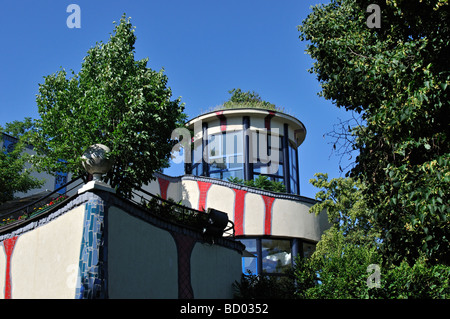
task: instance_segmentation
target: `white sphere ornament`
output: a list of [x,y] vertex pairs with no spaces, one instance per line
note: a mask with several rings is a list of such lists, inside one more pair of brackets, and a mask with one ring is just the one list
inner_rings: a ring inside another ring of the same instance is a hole
[[102,175],[108,172],[112,168],[113,162],[112,160],[107,158],[107,154],[111,152],[110,148],[102,144],[95,144],[90,146],[82,156],[83,161],[82,164],[84,168],[88,173],[93,175],[94,180],[100,181],[102,179]]

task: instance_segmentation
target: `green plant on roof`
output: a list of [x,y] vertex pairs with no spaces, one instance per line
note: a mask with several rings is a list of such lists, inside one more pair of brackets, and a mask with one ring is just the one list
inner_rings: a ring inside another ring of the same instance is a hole
[[262,100],[259,94],[254,91],[250,91],[244,92],[239,88],[228,91],[231,95],[230,99],[222,104],[216,107],[215,110],[231,109],[240,108],[250,108],[265,109],[275,111],[284,112],[282,108],[275,105],[267,101]]

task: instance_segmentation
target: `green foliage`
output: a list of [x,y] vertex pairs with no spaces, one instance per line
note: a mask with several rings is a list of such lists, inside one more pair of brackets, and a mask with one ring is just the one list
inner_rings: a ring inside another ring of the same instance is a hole
[[155,197],[147,202],[142,202],[141,204],[152,213],[172,222],[202,230],[205,226],[207,222],[207,217],[208,215],[204,212],[199,212],[182,206],[181,201],[177,202],[171,198],[164,200],[161,198],[157,198]]
[[367,267],[371,264],[377,264],[381,262],[381,258],[378,252],[378,238],[379,234],[370,221],[363,195],[364,185],[361,181],[350,178],[336,178],[328,181],[328,174],[316,173],[310,183],[321,190],[316,195],[317,203],[310,208],[310,212],[317,214],[326,209],[331,227],[325,231],[316,247],[315,251],[310,259],[298,259],[295,272],[298,285],[297,296],[301,298],[368,298],[367,276]]
[[[317,213],[326,208],[331,226],[322,236],[312,256],[308,259],[298,259],[294,270],[296,282],[296,298],[317,298],[321,299],[352,298],[360,299],[373,298],[393,299],[414,298],[450,298],[449,279],[450,266],[441,264],[433,265],[424,257],[419,258],[412,262],[408,262],[407,257],[397,265],[391,264],[384,254],[382,248],[385,242],[379,240],[376,226],[371,225],[371,215],[366,206],[366,199],[364,193],[364,184],[351,178],[339,178],[328,181],[327,175],[319,173],[309,182],[322,189],[315,195],[320,201],[312,207],[309,211]],[[368,265],[377,264],[380,268],[380,286],[376,288],[370,287],[366,284],[370,274],[367,270]]]
[[397,167],[388,164],[386,170],[386,181],[379,189],[370,194],[371,198],[380,197],[387,193],[391,196],[377,205],[379,210],[370,211],[378,223],[384,230],[384,237],[388,244],[386,248],[392,260],[400,260],[404,257],[411,262],[422,256],[427,258],[430,263],[450,263],[450,257],[448,252],[450,227],[450,158],[447,154],[419,165],[410,166],[404,165]]
[[[450,272],[450,266],[444,265],[430,265],[423,259],[419,259],[411,267],[405,260],[398,265],[388,265],[382,266],[382,259],[378,251],[364,246],[344,245],[324,255],[314,255],[309,259],[298,259],[295,274],[297,286],[296,297],[304,299],[419,299],[427,298],[438,299],[450,299],[450,288],[449,284]],[[380,265],[380,287],[369,287],[366,282],[371,273],[367,271],[367,267],[372,264]]]
[[301,298],[316,299],[364,299],[369,297],[369,288],[367,284],[368,273],[367,272],[367,267],[372,264],[376,264],[380,263],[380,257],[376,249],[361,245],[347,244],[342,233],[335,231],[333,237],[335,245],[333,249],[329,249],[326,254],[322,254],[315,252],[310,259],[299,259],[297,262],[298,265],[295,271],[298,287],[297,296]]
[[255,275],[250,272],[246,274],[242,274],[240,282],[236,281],[233,284],[234,298],[239,299],[291,299],[295,297],[295,283],[293,279],[292,271],[283,276],[271,276],[266,274],[262,275]]
[[239,88],[228,91],[231,95],[230,99],[215,109],[217,110],[224,109],[247,108],[267,109],[268,110],[283,112],[283,109],[269,102],[263,100],[257,92],[251,91],[244,92]]
[[[169,165],[170,153],[175,142],[171,140],[171,132],[185,121],[184,107],[178,99],[171,101],[171,90],[167,86],[168,77],[162,71],[157,72],[147,67],[148,59],[134,60],[135,29],[124,15],[107,43],[98,43],[87,52],[78,75],[73,72],[70,78],[64,69],[54,74],[45,77],[45,82],[39,85],[37,104],[41,118],[36,121],[36,133],[32,140],[40,156],[32,159],[41,169],[51,173],[57,171],[69,171],[77,175],[84,172],[81,165],[81,156],[90,145],[97,143],[104,144],[111,148],[114,165],[111,171],[107,174],[106,179],[121,195],[129,197],[132,189],[152,180],[154,171]],[[64,164],[57,161],[64,158]]]
[[259,189],[266,190],[274,192],[282,192],[282,193],[286,192],[286,188],[284,184],[282,182],[270,180],[267,176],[261,175],[259,175],[256,179],[250,180],[245,180],[235,177],[230,177],[229,176],[228,181],[238,184],[243,185],[250,187],[254,187]]
[[13,122],[5,124],[5,128],[3,130],[0,126],[0,132],[2,132],[21,140],[25,143],[28,142],[29,136],[35,129],[34,127],[34,123],[31,117],[25,117],[23,121],[19,121],[15,120]]
[[370,294],[370,298],[411,299],[450,299],[450,287],[449,283],[450,273],[450,266],[442,265],[434,265],[430,266],[423,258],[419,258],[411,267],[406,261],[401,262],[399,266],[392,266],[387,268],[387,271],[382,272],[381,281],[381,287],[377,289],[371,289]]
[[371,223],[363,193],[365,186],[362,182],[349,177],[332,179],[328,182],[328,174],[317,173],[310,183],[321,190],[316,193],[315,199],[320,200],[310,208],[310,212],[317,214],[325,210],[327,211],[328,220],[331,226],[322,236],[311,258],[298,260],[295,272],[299,290],[296,293],[299,298],[331,298],[335,299],[346,298],[369,298],[369,289],[367,285],[367,267],[372,264],[381,263],[378,238],[379,234],[376,227]]
[[0,150],[0,204],[9,200],[14,199],[14,192],[26,192],[32,189],[37,188],[43,185],[44,181],[31,176],[31,169],[26,167],[25,165],[27,161],[27,154],[24,152],[28,139],[29,132],[33,129],[33,126],[31,118],[25,118],[24,121],[16,121],[6,124],[4,129],[0,126],[0,134],[3,132],[18,139],[13,148],[8,153],[5,148]]
[[448,253],[450,224],[449,217],[449,193],[450,126],[448,114],[449,102],[450,66],[448,57],[450,53],[449,42],[450,37],[448,1],[435,0],[389,1],[381,8],[381,28],[369,29],[366,24],[367,15],[366,8],[372,1],[333,0],[328,4],[315,6],[310,14],[299,27],[300,39],[310,41],[306,51],[315,61],[310,72],[316,74],[322,88],[320,95],[332,101],[338,106],[361,114],[364,125],[353,127],[352,132],[356,138],[352,147],[360,153],[350,175],[364,183],[363,193],[369,216],[373,224],[379,227],[383,253],[388,262],[399,264],[405,257],[411,265],[421,256],[425,256],[429,263],[439,263],[450,264],[450,258]]
[[[332,229],[344,233],[346,241],[358,245],[370,245],[374,244],[379,236],[379,232],[376,226],[371,222],[366,203],[363,196],[364,184],[360,181],[349,177],[345,178],[336,178],[328,181],[328,174],[317,173],[314,175],[317,179],[311,179],[310,183],[321,190],[315,194],[315,199],[319,201],[310,208],[310,212],[317,214],[325,210],[327,211],[328,220]],[[318,245],[318,249],[326,245],[325,236]]]

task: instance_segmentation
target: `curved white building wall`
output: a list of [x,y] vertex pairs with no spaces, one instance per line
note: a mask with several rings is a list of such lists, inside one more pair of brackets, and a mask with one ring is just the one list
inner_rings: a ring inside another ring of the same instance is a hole
[[[171,180],[168,185],[173,185],[173,191],[166,196],[174,195],[173,199],[180,202],[185,206],[200,210],[205,210],[213,208],[227,213],[228,217],[235,225],[236,236],[261,236],[265,235],[283,237],[300,238],[315,242],[319,241],[323,231],[329,227],[325,210],[317,216],[309,211],[310,207],[315,204],[314,200],[297,195],[271,192],[243,186],[212,178],[187,175],[176,178],[166,176],[162,174],[157,174],[159,180]],[[157,189],[158,180],[145,187],[149,189]],[[182,191],[176,191],[175,187],[179,187]]]

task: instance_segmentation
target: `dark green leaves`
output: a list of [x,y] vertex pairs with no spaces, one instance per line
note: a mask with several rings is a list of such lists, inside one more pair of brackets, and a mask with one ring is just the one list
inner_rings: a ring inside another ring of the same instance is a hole
[[356,129],[352,147],[360,152],[354,167],[350,172],[351,176],[363,182],[365,186],[363,193],[367,206],[375,224],[380,228],[384,252],[394,262],[399,262],[404,258],[411,262],[423,254],[433,263],[450,263],[449,255],[443,251],[443,243],[448,246],[450,226],[448,222],[449,184],[443,182],[449,174],[450,141],[449,102],[448,85],[450,81],[449,49],[450,37],[448,1],[390,1],[382,7],[382,28],[370,30],[365,23],[365,10],[371,1],[337,0],[324,5],[314,7],[312,12],[299,28],[301,39],[309,41],[307,52],[315,61],[312,69],[322,87],[321,96],[331,100],[339,107],[352,111],[361,112],[365,125]]

